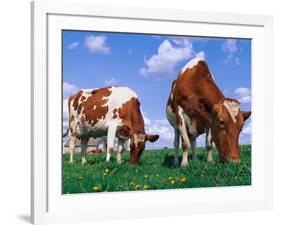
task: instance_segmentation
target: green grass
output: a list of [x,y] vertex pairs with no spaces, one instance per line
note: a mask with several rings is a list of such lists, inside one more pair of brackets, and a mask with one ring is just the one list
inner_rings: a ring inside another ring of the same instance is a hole
[[116,164],[116,152],[109,163],[105,163],[105,153],[98,155],[87,155],[87,164],[81,165],[81,157],[79,154],[74,156],[75,162],[69,165],[69,155],[63,155],[63,194],[96,192],[117,191],[147,190],[164,189],[186,188],[207,187],[230,186],[251,185],[251,145],[240,146],[241,150],[242,161],[238,164],[234,163],[220,163],[217,150],[213,151],[214,162],[210,163],[206,162],[206,150],[203,148],[197,148],[198,160],[196,161],[190,160],[188,166],[184,168],[173,165],[174,150],[170,149],[151,151],[147,150],[143,152],[139,165],[128,165],[129,156],[129,152],[123,152],[124,163],[120,164]]

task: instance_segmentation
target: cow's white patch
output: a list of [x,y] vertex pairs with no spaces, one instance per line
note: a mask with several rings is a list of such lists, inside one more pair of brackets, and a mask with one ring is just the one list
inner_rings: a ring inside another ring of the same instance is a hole
[[188,151],[186,150],[187,151],[183,151],[182,158],[181,167],[186,167],[188,164]]
[[206,61],[201,57],[195,57],[195,58],[191,60],[182,68],[181,73],[185,72],[187,69],[191,69],[198,64],[199,61]]
[[174,96],[173,95],[176,84],[174,83],[173,82],[171,93],[171,99],[172,101]]
[[80,90],[84,92],[82,93],[88,94],[92,94],[92,91],[95,90],[100,89],[98,88],[93,88],[91,89],[82,89]]
[[122,162],[122,153],[124,149],[124,140],[118,140],[118,144],[117,157],[117,162],[120,163]]
[[139,142],[144,142],[145,140],[145,135],[143,134],[134,134],[134,142],[135,146],[137,146]]
[[212,139],[211,130],[209,127],[206,132],[206,136],[205,143],[207,151],[207,161],[209,162],[213,161],[212,154],[212,149],[213,145],[212,144]]
[[214,82],[215,80],[215,79],[212,73],[210,71],[211,76],[213,80]]
[[197,137],[197,131],[192,125],[190,117],[184,112],[184,114],[183,112],[185,122],[187,126],[188,132],[188,133],[194,137]]
[[188,129],[185,121],[184,114],[185,114],[183,109],[179,106],[178,107],[178,115],[181,119],[183,121],[182,125],[178,124],[178,128],[183,139],[183,141],[186,145],[187,146],[186,149],[182,148],[183,152],[182,163],[181,161],[181,166],[183,166],[183,167],[188,165],[188,160],[187,155],[188,157],[187,151],[188,153],[188,148],[190,145],[190,143],[187,130]]
[[225,100],[223,104],[225,106],[234,122],[235,124],[236,122],[236,117],[239,111],[239,109],[240,107],[238,102],[234,101]]
[[135,92],[129,88],[127,87],[116,87],[114,86],[109,89],[112,91],[112,92],[108,99],[108,105],[111,106],[112,110],[115,108],[119,108],[125,103],[133,98],[133,97],[137,99],[138,98]]
[[[195,137],[197,137],[197,131],[192,125],[190,117],[186,114],[180,106],[179,107],[179,114],[180,112],[183,116],[183,118],[187,127],[188,131],[189,134]],[[172,113],[172,109],[170,105],[167,105],[166,111],[166,115],[169,122],[174,128],[178,129],[178,127],[179,125],[177,124],[176,115],[173,111]]]
[[166,115],[169,122],[173,127],[177,129],[176,115],[172,110],[171,106],[169,105],[167,105],[166,110]]

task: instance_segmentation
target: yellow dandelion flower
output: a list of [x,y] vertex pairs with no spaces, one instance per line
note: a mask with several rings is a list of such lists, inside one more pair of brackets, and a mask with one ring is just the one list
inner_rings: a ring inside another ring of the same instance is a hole
[[94,191],[99,191],[100,189],[99,185],[95,185],[93,188]]
[[104,171],[105,173],[109,173],[110,171],[107,167]]
[[108,192],[108,189],[106,189],[102,192]]
[[136,185],[135,188],[135,190],[139,189],[141,186],[140,185]]
[[185,177],[182,177],[178,180],[183,183],[183,182],[187,182],[189,180]]
[[173,184],[176,182],[174,180],[170,180],[170,183]]
[[166,178],[169,180],[173,180],[173,177],[169,176],[171,177]]
[[144,177],[146,180],[149,176],[148,175],[144,175]]
[[144,190],[146,190],[150,187],[149,186],[145,184],[143,187]]

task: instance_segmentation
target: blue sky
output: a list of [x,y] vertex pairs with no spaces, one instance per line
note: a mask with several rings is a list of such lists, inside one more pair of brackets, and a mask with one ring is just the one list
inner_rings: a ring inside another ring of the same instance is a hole
[[[63,31],[63,80],[64,106],[68,96],[83,88],[93,88],[113,85],[122,86],[128,86],[136,92],[140,100],[145,119],[147,133],[159,133],[161,138],[155,144],[146,146],[149,148],[156,148],[165,146],[172,147],[173,139],[173,131],[166,119],[165,112],[165,108],[172,81],[177,77],[180,70],[188,61],[197,56],[201,56],[206,60],[218,86],[224,93],[226,97],[238,99],[241,103],[242,110],[251,110],[251,40],[245,39],[210,38],[166,35],[136,34],[97,32],[67,31]],[[250,143],[251,137],[251,120],[249,120],[242,131],[240,138],[240,143]],[[64,125],[67,117],[66,107],[64,107]],[[203,143],[203,136],[198,141],[199,146]]]

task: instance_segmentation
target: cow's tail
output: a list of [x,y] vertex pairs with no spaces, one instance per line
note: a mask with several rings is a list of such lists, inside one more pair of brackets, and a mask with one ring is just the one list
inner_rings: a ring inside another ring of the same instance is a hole
[[69,132],[69,128],[68,127],[65,133],[63,133],[63,138],[67,136]]

